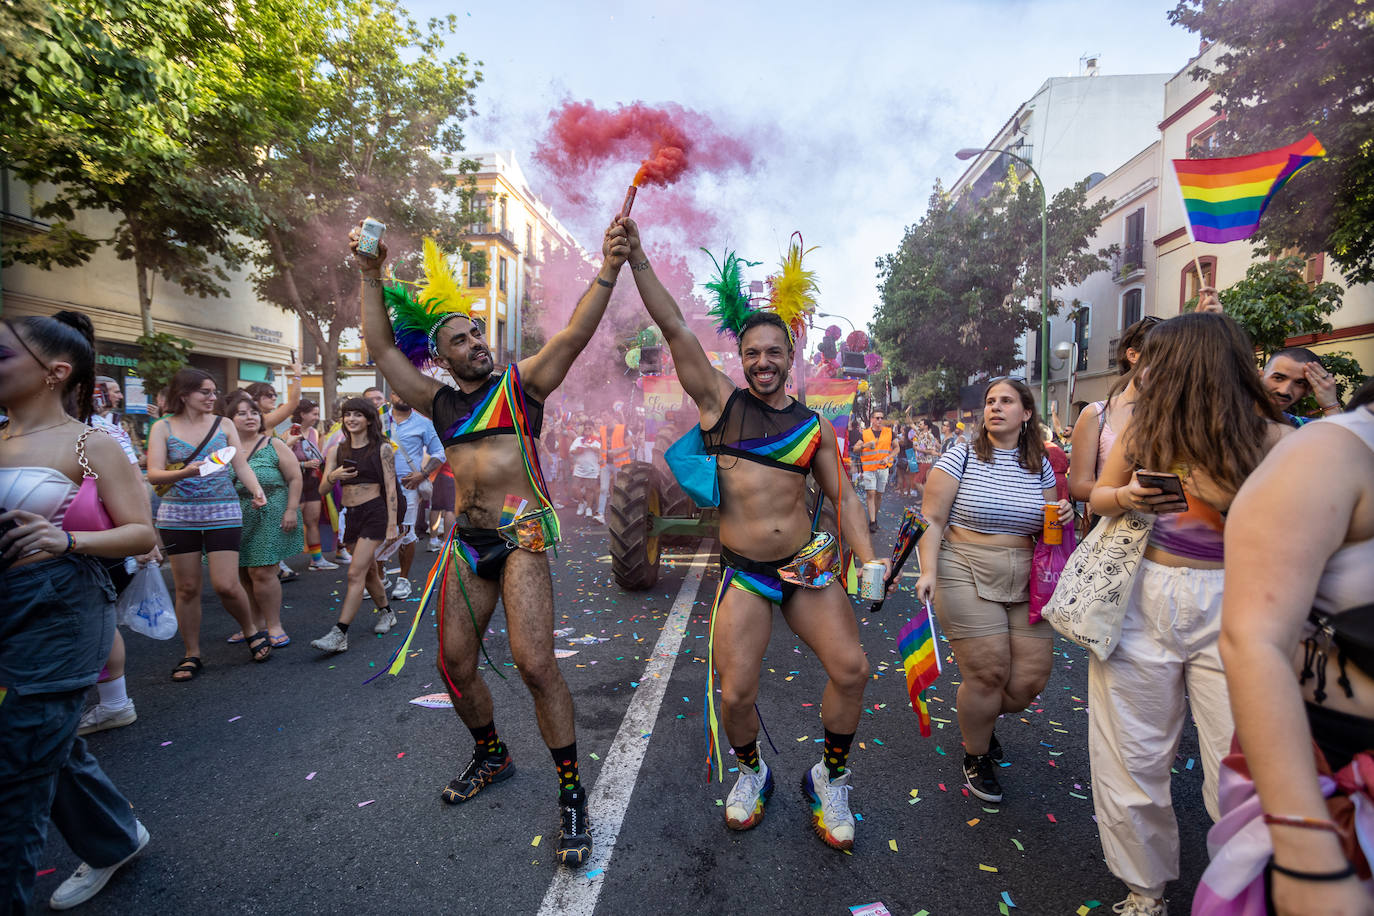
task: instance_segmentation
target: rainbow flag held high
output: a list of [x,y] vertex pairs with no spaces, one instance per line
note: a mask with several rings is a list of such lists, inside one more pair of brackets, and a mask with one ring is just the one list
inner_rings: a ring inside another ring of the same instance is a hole
[[926,602],[899,632],[899,650],[902,660],[913,710],[917,713],[921,736],[931,737],[931,718],[924,696],[924,691],[936,682],[941,671],[941,667],[936,639],[934,618],[930,605]]
[[1275,194],[1299,170],[1314,160],[1325,156],[1325,149],[1310,131],[1302,140],[1284,147],[1245,156],[1210,159],[1174,159],[1173,163],[1194,241],[1218,244],[1249,238],[1257,230],[1259,220]]

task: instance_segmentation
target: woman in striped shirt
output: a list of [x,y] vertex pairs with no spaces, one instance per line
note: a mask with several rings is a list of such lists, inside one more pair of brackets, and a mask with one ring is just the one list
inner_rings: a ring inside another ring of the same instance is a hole
[[1029,580],[1034,539],[1043,526],[1045,504],[1058,504],[1060,519],[1072,519],[1072,504],[1057,499],[1055,475],[1044,453],[1032,391],[1019,379],[1004,378],[991,381],[984,397],[983,422],[973,442],[956,444],[935,463],[926,484],[923,511],[929,526],[919,545],[921,574],[916,587],[919,600],[932,601],[941,627],[950,641],[962,678],[957,697],[958,719],[965,747],[964,772],[970,792],[985,801],[1000,802],[1003,792],[994,771],[1004,754],[993,732],[998,715],[1023,710],[1047,683],[1052,663],[1050,628],[1046,622],[1029,623]]

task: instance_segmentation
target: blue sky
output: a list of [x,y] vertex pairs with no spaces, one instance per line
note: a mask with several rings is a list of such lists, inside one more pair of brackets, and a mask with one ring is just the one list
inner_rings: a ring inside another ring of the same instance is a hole
[[[696,177],[693,192],[721,221],[714,237],[682,241],[700,280],[708,263],[694,246],[732,247],[767,267],[775,264],[794,228],[820,249],[808,258],[820,281],[822,309],[866,323],[878,298],[874,259],[895,249],[906,226],[920,219],[936,178],[948,185],[962,171],[953,151],[983,144],[1047,77],[1076,75],[1083,54],[1099,55],[1102,74],[1175,72],[1197,51],[1197,36],[1170,25],[1165,15],[1174,3],[1157,0],[1023,0],[1019,2],[789,2],[601,3],[505,2],[478,6],[411,0],[406,5],[417,18],[456,13],[460,31],[448,46],[483,62],[476,117],[468,123],[468,150],[513,149],[536,189],[556,202],[557,194],[531,158],[551,110],[566,100],[590,100],[603,108],[640,100],[650,104],[673,102],[711,116],[719,128],[749,142],[757,157],[751,173]],[[606,170],[604,212],[558,210],[558,216],[592,248],[644,151],[627,148],[624,164]],[[1121,163],[1101,163],[1104,174]]]

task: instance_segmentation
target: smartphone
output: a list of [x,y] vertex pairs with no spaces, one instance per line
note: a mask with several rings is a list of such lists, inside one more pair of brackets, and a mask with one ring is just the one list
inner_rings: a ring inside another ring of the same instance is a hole
[[356,470],[357,466],[356,460],[348,458],[344,458],[339,461],[340,466],[344,468]]
[[1159,514],[1164,514],[1187,511],[1187,499],[1181,479],[1177,475],[1170,473],[1153,472],[1141,470],[1137,472],[1137,478],[1142,486],[1161,489],[1162,494],[1177,497],[1177,503],[1168,503],[1156,509]]
[[369,257],[377,257],[379,250],[379,244],[386,227],[384,223],[369,217],[363,221],[357,245],[357,249],[359,253]]
[[[13,529],[19,527],[19,522],[14,520],[4,522],[0,522],[0,536]],[[6,557],[0,554],[0,572],[6,570],[18,559],[17,555],[13,557]],[[0,516],[9,510],[0,506]]]

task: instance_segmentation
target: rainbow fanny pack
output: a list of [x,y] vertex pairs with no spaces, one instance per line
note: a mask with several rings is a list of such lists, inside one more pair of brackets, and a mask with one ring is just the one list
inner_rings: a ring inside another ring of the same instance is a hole
[[821,589],[829,585],[835,579],[835,571],[838,564],[838,551],[835,538],[828,532],[820,531],[786,564],[778,568],[779,578],[786,583],[804,588]]

